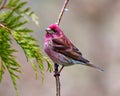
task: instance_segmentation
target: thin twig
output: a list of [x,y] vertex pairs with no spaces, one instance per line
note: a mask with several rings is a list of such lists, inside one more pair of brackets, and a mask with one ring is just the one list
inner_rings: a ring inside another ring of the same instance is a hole
[[[61,96],[61,91],[60,78],[60,73],[58,69],[59,65],[55,63],[54,66],[54,73],[56,74],[54,74],[56,82],[56,96]],[[69,1],[70,0],[65,0],[65,1],[59,15],[58,19],[56,23],[59,25],[60,25],[60,22],[62,18],[63,14],[64,13],[66,8]],[[61,67],[63,68],[65,66]],[[61,69],[61,70],[62,70],[62,69]]]
[[3,3],[1,7],[0,6],[0,10],[4,8],[7,2],[7,0],[3,0]]
[[12,30],[10,29],[1,22],[0,23],[0,27],[5,28],[7,30],[11,33]]
[[54,66],[54,73],[56,74],[54,74],[56,81],[56,96],[61,96],[60,93],[61,93],[60,90],[60,77],[59,79],[60,74],[57,72],[59,72],[58,69],[59,65],[55,63]]
[[3,0],[2,3],[2,5],[0,7],[0,11],[3,9],[14,10],[16,8],[14,7],[6,6],[7,2],[7,0]]
[[63,14],[64,13],[66,8],[69,1],[70,0],[65,0],[64,4],[59,15],[57,22],[58,25],[60,25],[60,22],[62,18]]

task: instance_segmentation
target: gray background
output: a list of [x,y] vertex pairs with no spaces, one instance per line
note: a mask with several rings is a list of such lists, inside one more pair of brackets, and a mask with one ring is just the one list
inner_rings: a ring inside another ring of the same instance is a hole
[[[81,51],[82,52],[84,57],[88,58],[91,62],[104,68],[105,72],[101,73],[97,71],[96,70],[85,66],[79,65],[72,66],[64,68],[64,69],[61,74],[61,80],[62,96],[119,96],[120,92],[120,63],[120,31],[120,0],[70,0],[68,8],[70,10],[66,13],[65,13],[62,19],[60,27],[64,30],[64,32]],[[55,96],[55,81],[53,75],[53,73],[45,72],[45,77],[44,84],[41,83],[40,73],[39,77],[36,81],[34,72],[30,64],[26,62],[25,56],[24,55],[22,49],[20,49],[18,45],[14,42],[13,48],[18,48],[19,52],[14,54],[16,55],[18,61],[22,64],[21,70],[24,72],[20,75],[21,79],[17,81],[19,92],[19,96]],[[33,34],[33,35],[37,40],[38,43],[41,47],[43,52],[43,41],[45,32],[44,29],[50,24],[56,22],[59,13],[63,4],[64,0],[28,0],[28,5],[26,6],[31,6],[32,10],[38,15],[40,24],[40,27],[37,27],[33,24],[29,24],[28,27],[30,27],[35,30]],[[8,72],[6,72],[3,79],[2,83],[0,85],[0,96],[15,96],[15,91],[11,82]]]

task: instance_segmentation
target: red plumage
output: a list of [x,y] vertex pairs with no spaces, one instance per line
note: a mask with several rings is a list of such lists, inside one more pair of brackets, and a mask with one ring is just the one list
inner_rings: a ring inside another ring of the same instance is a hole
[[61,65],[66,66],[77,64],[87,65],[88,66],[98,69],[99,71],[103,71],[104,70],[99,67],[90,63],[87,59],[83,58],[82,54],[76,46],[68,39],[60,28],[57,24],[51,24],[46,30],[46,32],[44,44],[44,49],[45,51],[52,60],[53,62]]

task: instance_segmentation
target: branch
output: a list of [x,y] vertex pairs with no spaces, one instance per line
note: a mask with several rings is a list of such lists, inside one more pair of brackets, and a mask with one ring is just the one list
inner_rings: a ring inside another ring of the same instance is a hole
[[3,1],[2,7],[1,5],[0,10],[4,8],[7,2],[7,0],[3,0],[2,3]]
[[66,8],[69,1],[70,0],[65,0],[64,4],[59,15],[57,22],[58,25],[60,25],[60,22],[62,18],[63,14],[64,13]]
[[0,23],[0,27],[1,27],[7,30],[11,33],[11,29],[10,29],[1,22]]
[[61,93],[60,90],[60,77],[59,79],[60,74],[58,70],[59,65],[55,63],[54,66],[54,73],[56,74],[54,74],[56,81],[56,96],[61,96],[60,93]]
[[[54,74],[56,82],[56,96],[61,96],[61,92],[60,89],[61,91],[60,80],[60,73],[64,66],[63,65],[59,72],[58,68],[59,66],[59,65],[55,63],[54,66],[54,73],[56,74]],[[62,18],[63,14],[66,10],[65,10],[69,1],[70,0],[65,0],[65,1],[59,15],[57,22],[58,25],[60,25],[60,22]]]

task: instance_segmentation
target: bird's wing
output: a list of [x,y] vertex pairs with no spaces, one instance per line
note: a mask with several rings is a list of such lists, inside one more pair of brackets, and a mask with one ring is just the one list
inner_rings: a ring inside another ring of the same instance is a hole
[[62,36],[61,38],[56,39],[52,39],[52,44],[53,50],[62,54],[64,54],[64,55],[76,60],[86,63],[89,62],[89,61],[82,57],[82,53],[80,52],[78,48],[75,47],[72,43],[66,36]]

